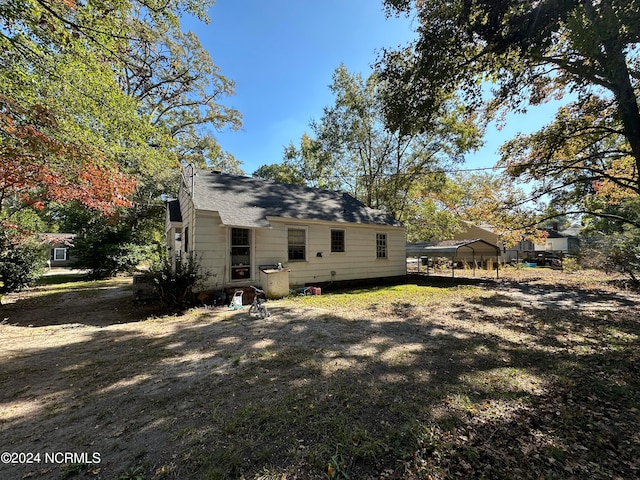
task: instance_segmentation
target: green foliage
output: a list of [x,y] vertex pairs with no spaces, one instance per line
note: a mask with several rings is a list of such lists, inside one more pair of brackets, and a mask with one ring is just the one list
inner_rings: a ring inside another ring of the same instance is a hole
[[[499,164],[510,178],[529,182],[533,200],[550,196],[557,213],[581,213],[608,215],[602,204],[615,205],[621,198],[640,196],[640,114],[638,96],[640,90],[638,22],[640,18],[640,5],[637,0],[583,1],[557,1],[481,0],[470,2],[463,0],[385,0],[388,12],[414,15],[417,33],[416,41],[402,49],[384,52],[376,70],[388,86],[385,104],[387,122],[402,130],[427,129],[444,104],[444,92],[459,91],[464,97],[466,105],[484,113],[486,119],[504,121],[504,115],[510,112],[526,113],[528,107],[559,99],[570,91],[571,99],[557,114],[554,121],[535,134],[518,136],[504,146]],[[640,225],[628,217],[620,216],[615,221]]]
[[295,185],[307,185],[307,182],[300,173],[295,166],[291,165],[286,161],[281,164],[276,164],[264,165],[254,172],[253,172],[252,176],[263,179],[270,180],[280,183]]
[[318,139],[313,138],[305,133],[301,137],[298,148],[292,142],[284,149],[284,158],[283,167],[294,173],[294,177],[299,183],[314,187],[334,190],[340,188],[341,182],[335,171],[333,171],[335,164],[333,157],[333,152],[326,149],[324,144]]
[[210,276],[207,272],[203,272],[197,259],[192,254],[184,258],[179,256],[172,265],[172,260],[165,255],[165,256],[151,266],[148,276],[156,289],[159,295],[160,300],[164,308],[169,311],[177,311],[188,305],[193,288]]
[[147,469],[143,466],[137,466],[135,467],[131,467],[123,473],[113,480],[145,480],[146,471]]
[[339,449],[343,446],[337,444],[336,449],[336,453],[333,455],[328,463],[327,470],[327,475],[330,480],[338,480],[343,479],[348,480],[350,477],[348,473],[348,466],[345,464],[347,463],[343,456],[339,453]]
[[5,210],[7,219],[8,217],[11,223],[17,226],[19,231],[32,233],[35,232],[52,232],[52,230],[48,228],[47,221],[40,216],[37,211],[26,208],[20,208],[20,205],[14,203]]
[[34,239],[19,239],[3,230],[0,234],[0,293],[6,293],[21,290],[34,284],[40,274],[44,269],[48,255],[48,251]]
[[573,273],[574,273],[580,270],[580,265],[577,259],[575,258],[570,257],[568,258],[564,258],[562,261],[562,268],[564,272]]
[[125,232],[118,232],[111,232],[101,237],[87,237],[76,241],[76,248],[78,252],[78,266],[90,269],[90,278],[99,279],[109,278],[121,272],[133,272],[140,263],[147,259],[147,248],[131,243],[120,242],[119,239],[127,236]]
[[465,115],[465,110],[451,94],[428,132],[415,130],[407,131],[392,130],[385,122],[384,99],[387,94],[387,84],[374,74],[365,79],[360,74],[351,74],[343,64],[335,70],[330,88],[334,96],[334,104],[326,107],[320,120],[311,122],[312,136],[305,133],[296,147],[293,143],[286,147],[283,164],[262,166],[254,175],[297,184],[305,183],[310,186],[346,191],[371,208],[382,209],[399,220],[425,224],[429,221],[420,214],[426,209],[420,207],[425,189],[433,192],[442,188],[446,178],[442,171],[462,162],[464,153],[479,146],[479,130],[473,116]]
[[121,71],[125,93],[139,101],[139,108],[142,114],[162,136],[174,162],[189,163],[202,167],[211,166],[229,172],[239,172],[239,163],[230,153],[222,151],[212,133],[212,129],[240,128],[240,112],[219,103],[220,97],[234,94],[234,83],[222,75],[206,50],[202,46],[197,36],[191,32],[182,32],[178,23],[152,21],[135,17],[130,24],[132,34],[130,58]]
[[425,176],[462,161],[462,154],[478,146],[478,133],[472,117],[466,117],[453,97],[437,115],[438,121],[428,132],[402,132],[388,128],[385,123],[383,98],[386,94],[387,84],[381,81],[377,75],[372,75],[366,79],[357,74],[350,74],[345,66],[341,65],[334,73],[330,88],[335,98],[335,104],[325,108],[321,120],[312,124],[322,156],[312,150],[314,157],[320,159],[330,179],[370,207],[384,209],[393,216],[402,220],[409,200],[407,193],[412,186],[425,181]]
[[[234,83],[224,77],[194,34],[181,31],[179,18],[186,13],[207,22],[206,12],[214,0],[170,0],[166,2],[135,0],[108,2],[81,2],[74,0],[8,0],[0,3],[0,92],[0,220],[7,224],[20,225],[13,215],[18,211],[46,209],[42,212],[50,230],[77,233],[82,261],[100,277],[133,267],[162,233],[161,216],[158,212],[160,195],[175,190],[181,162],[191,162],[239,173],[239,161],[219,147],[211,131],[240,125],[240,113],[219,103],[222,97],[233,94]],[[69,221],[75,208],[86,221]],[[90,213],[77,206],[79,201],[94,211]],[[135,204],[128,212],[116,207]],[[41,226],[30,232],[45,231]]]
[[[75,231],[80,232],[74,243],[78,266],[89,269],[91,278],[108,278],[120,272],[132,272],[142,263],[148,262],[153,259],[156,246],[161,243],[161,223],[163,219],[161,208],[137,209],[121,209],[115,217],[105,218],[87,209],[69,205],[57,211],[58,221],[65,226],[65,231]],[[59,216],[65,214],[64,218]]]
[[[640,223],[640,197],[628,197],[612,205],[602,201],[598,207],[599,214],[584,216],[582,222],[586,225],[583,231],[583,239],[580,250],[580,261],[583,266],[602,269],[606,271],[616,271],[621,272],[636,281],[640,276]],[[597,202],[592,200],[591,204],[595,207]]]
[[606,234],[595,234],[584,240],[580,252],[581,264],[588,267],[597,268],[610,272],[615,271],[623,273],[635,281],[640,280],[640,229],[626,224],[622,231]]
[[460,219],[453,211],[449,209],[440,201],[439,194],[443,194],[442,189],[438,192],[426,192],[422,190],[418,192],[412,192],[412,200],[407,209],[407,213],[404,220],[407,230],[407,238],[409,242],[424,241],[437,241],[450,239],[461,230]]

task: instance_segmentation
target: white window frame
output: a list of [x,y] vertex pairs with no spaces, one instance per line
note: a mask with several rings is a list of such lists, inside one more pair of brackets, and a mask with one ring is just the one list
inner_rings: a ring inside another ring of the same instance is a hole
[[[54,248],[53,257],[53,261],[58,262],[63,261],[67,261],[67,253],[68,249],[66,248]],[[64,258],[58,258],[59,251],[60,252],[62,252],[62,257]]]
[[[230,227],[228,233],[229,237],[229,254],[228,258],[229,266],[229,281],[234,282],[245,282],[248,280],[253,280],[254,251],[254,242],[255,234],[253,229],[241,227]],[[246,246],[249,250],[249,264],[245,266],[233,266],[232,261],[232,253],[234,247],[240,248]],[[248,233],[248,245],[233,245],[233,230],[237,230],[246,230]],[[244,268],[248,268],[248,275],[245,277],[233,278],[234,272],[244,267]]]
[[[288,262],[306,262],[308,258],[309,247],[308,242],[309,242],[308,227],[304,226],[296,226],[292,225],[286,227],[286,257]],[[304,259],[291,259],[289,255],[289,230],[298,230],[304,232]]]
[[[388,232],[376,232],[375,239],[375,249],[376,259],[384,260],[389,258],[389,251]],[[379,255],[380,250],[379,249],[379,240],[384,236],[384,256]]]
[[[342,254],[346,253],[346,229],[336,228],[331,228],[330,231],[330,252],[333,254]],[[336,232],[342,232],[342,250],[333,250],[333,234],[334,230]]]

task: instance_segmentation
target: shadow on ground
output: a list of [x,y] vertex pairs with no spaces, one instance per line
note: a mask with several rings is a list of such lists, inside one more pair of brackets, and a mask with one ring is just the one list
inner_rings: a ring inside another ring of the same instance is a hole
[[638,364],[640,337],[637,307],[619,298],[593,296],[591,304],[578,306],[571,295],[553,297],[554,303],[531,304],[527,296],[537,293],[507,289],[448,305],[426,307],[416,302],[404,302],[395,314],[381,315],[381,311],[322,311],[271,304],[272,317],[259,321],[245,311],[196,309],[183,317],[93,328],[4,326],[5,343],[0,355],[0,436],[3,450],[20,452],[39,451],[99,452],[101,463],[0,465],[0,478],[81,478],[110,479],[139,470],[147,478],[288,478],[311,479],[342,478],[477,478],[510,479],[635,478],[640,468],[640,437]]
[[[10,295],[9,302],[0,306],[0,320],[9,325],[38,327],[71,324],[79,324],[93,326],[104,326],[139,321],[161,312],[157,304],[134,301],[132,291],[132,279],[128,277],[117,277],[108,281],[92,282],[76,276],[71,283],[60,282],[60,278],[48,277],[43,285],[26,292]],[[61,283],[60,289],[50,287]]]

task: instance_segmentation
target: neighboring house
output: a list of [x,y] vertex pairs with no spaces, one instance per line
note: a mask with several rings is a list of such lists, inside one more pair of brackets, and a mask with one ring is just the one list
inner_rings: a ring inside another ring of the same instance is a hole
[[73,265],[75,261],[73,253],[74,239],[75,241],[76,235],[74,234],[62,233],[47,233],[42,234],[43,242],[49,246],[50,250],[50,254],[48,262],[49,267],[53,268],[64,267],[69,267]]
[[554,228],[548,229],[541,229],[547,233],[547,236],[543,242],[534,244],[534,251],[538,252],[541,251],[552,253],[560,256],[577,254],[580,246],[580,240],[578,236],[578,230],[573,227],[563,231],[558,231],[556,226],[554,224]]
[[546,252],[550,255],[560,256],[577,254],[580,245],[579,232],[579,228],[573,227],[563,231],[558,231],[555,223],[552,229],[541,229],[548,234],[542,243],[536,243],[524,239],[520,241],[515,245],[507,248],[500,239],[499,235],[495,233],[490,225],[473,225],[467,222],[461,221],[462,231],[454,236],[454,240],[466,240],[481,239],[489,243],[496,245],[500,248],[502,261],[507,262],[518,261],[536,256],[536,252]]
[[194,254],[205,272],[210,272],[207,288],[237,287],[260,283],[261,269],[281,263],[289,274],[289,284],[295,286],[324,282],[401,276],[406,274],[405,251],[405,229],[398,221],[381,211],[369,208],[346,193],[289,185],[253,178],[231,175],[203,169],[194,170],[188,167],[183,172],[178,199],[167,202],[166,235],[170,256],[174,261],[179,256]]

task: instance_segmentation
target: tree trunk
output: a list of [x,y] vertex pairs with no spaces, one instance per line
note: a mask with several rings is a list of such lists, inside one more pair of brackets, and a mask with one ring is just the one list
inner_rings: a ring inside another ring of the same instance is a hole
[[[614,95],[626,138],[635,161],[636,171],[640,171],[640,110],[638,106],[638,100],[631,81],[631,76],[624,51],[625,45],[619,38],[622,27],[617,21],[610,2],[606,1],[599,2],[601,10],[598,15],[591,1],[585,1],[584,6],[588,18],[601,34],[598,42],[604,49],[605,54],[600,60],[604,71],[604,75],[610,83],[610,89]],[[635,187],[636,193],[640,194],[640,176],[637,177]],[[609,32],[616,32],[612,36]]]

